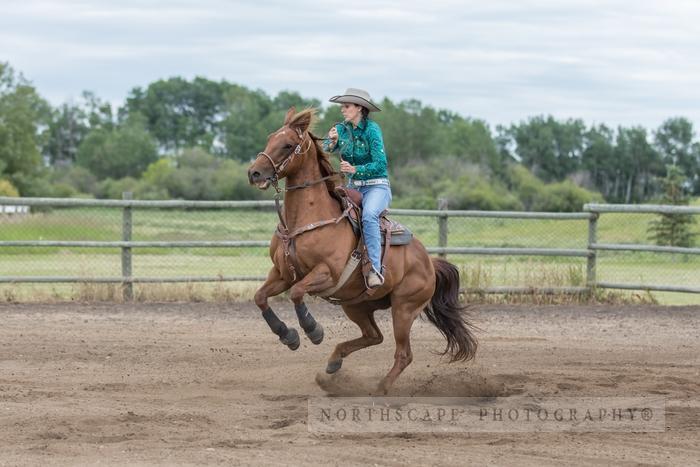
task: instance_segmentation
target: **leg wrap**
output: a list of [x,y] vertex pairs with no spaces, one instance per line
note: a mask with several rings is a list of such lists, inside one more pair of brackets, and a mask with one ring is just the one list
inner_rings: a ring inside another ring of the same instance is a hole
[[295,309],[298,319],[300,325],[313,344],[317,345],[322,342],[324,335],[323,327],[318,323],[308,311],[306,306],[303,302],[299,304],[295,304]]
[[307,307],[305,303],[300,303],[299,305],[295,304],[295,309],[298,319],[300,325],[306,333],[308,333],[314,330],[317,324],[313,317],[308,311]]
[[262,312],[262,315],[272,331],[277,335],[282,338],[286,336],[288,332],[288,329],[284,322],[279,319],[271,308],[269,308]]
[[298,349],[300,345],[300,341],[298,333],[294,328],[288,328],[274,313],[271,308],[269,308],[262,312],[263,317],[268,324],[271,330],[279,337],[281,342],[286,345],[292,350]]

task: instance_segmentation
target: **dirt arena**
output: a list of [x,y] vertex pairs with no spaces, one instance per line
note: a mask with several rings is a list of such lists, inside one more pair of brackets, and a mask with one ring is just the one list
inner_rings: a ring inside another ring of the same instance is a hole
[[[327,331],[323,344],[314,347],[304,336],[296,353],[279,344],[251,304],[0,304],[0,465],[75,464],[134,464],[405,465],[409,463],[447,465],[698,465],[700,461],[700,307],[611,306],[475,306],[471,313],[482,330],[476,362],[447,364],[431,351],[442,350],[445,341],[427,321],[416,322],[412,335],[414,362],[397,381],[393,395],[448,396],[609,396],[652,395],[666,397],[666,431],[662,433],[478,433],[450,435],[430,434],[311,434],[307,429],[307,396],[366,395],[392,364],[394,346],[387,312],[380,312],[378,322],[386,337],[383,344],[350,355],[333,379],[322,374],[333,345],[358,335],[355,325],[344,319],[340,309],[312,302],[310,308]],[[274,301],[275,310],[290,324],[293,314],[292,305]]]

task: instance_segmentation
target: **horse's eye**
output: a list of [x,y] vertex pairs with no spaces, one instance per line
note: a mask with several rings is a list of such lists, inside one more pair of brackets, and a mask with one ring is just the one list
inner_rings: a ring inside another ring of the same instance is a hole
[[283,147],[286,149],[291,149],[293,146],[291,144],[287,144]]

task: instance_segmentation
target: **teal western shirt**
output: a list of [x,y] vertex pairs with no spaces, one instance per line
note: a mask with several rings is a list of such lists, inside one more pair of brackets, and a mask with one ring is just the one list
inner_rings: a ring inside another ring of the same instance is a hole
[[[330,152],[339,152],[343,160],[347,161],[356,168],[357,172],[351,176],[356,180],[366,180],[376,178],[388,178],[387,158],[385,153],[382,132],[378,124],[370,119],[362,119],[356,128],[349,122],[335,124],[338,135],[338,142]],[[327,151],[332,142],[327,137],[323,144],[323,149]]]

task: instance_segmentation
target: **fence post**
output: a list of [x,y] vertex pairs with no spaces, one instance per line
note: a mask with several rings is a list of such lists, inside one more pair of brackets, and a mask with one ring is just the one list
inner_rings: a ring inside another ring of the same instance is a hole
[[[123,297],[124,301],[129,301],[133,300],[132,264],[131,248],[129,247],[122,247],[121,257],[122,273],[123,280],[122,284],[123,290]],[[123,208],[122,237],[122,241],[131,241],[132,237],[132,208],[129,206]],[[123,192],[122,196],[124,200],[132,200],[132,192]]]
[[588,247],[589,254],[587,260],[587,269],[586,286],[589,290],[589,293],[592,292],[596,285],[596,272],[597,250],[593,249],[593,245],[597,242],[597,224],[599,213],[591,211],[590,214],[588,228]]
[[[438,246],[442,248],[446,248],[448,243],[448,215],[438,215],[438,229],[439,231]],[[443,211],[448,210],[448,203],[447,199],[439,198],[438,201],[438,210]],[[439,253],[438,256],[442,258],[446,258],[446,253]]]

